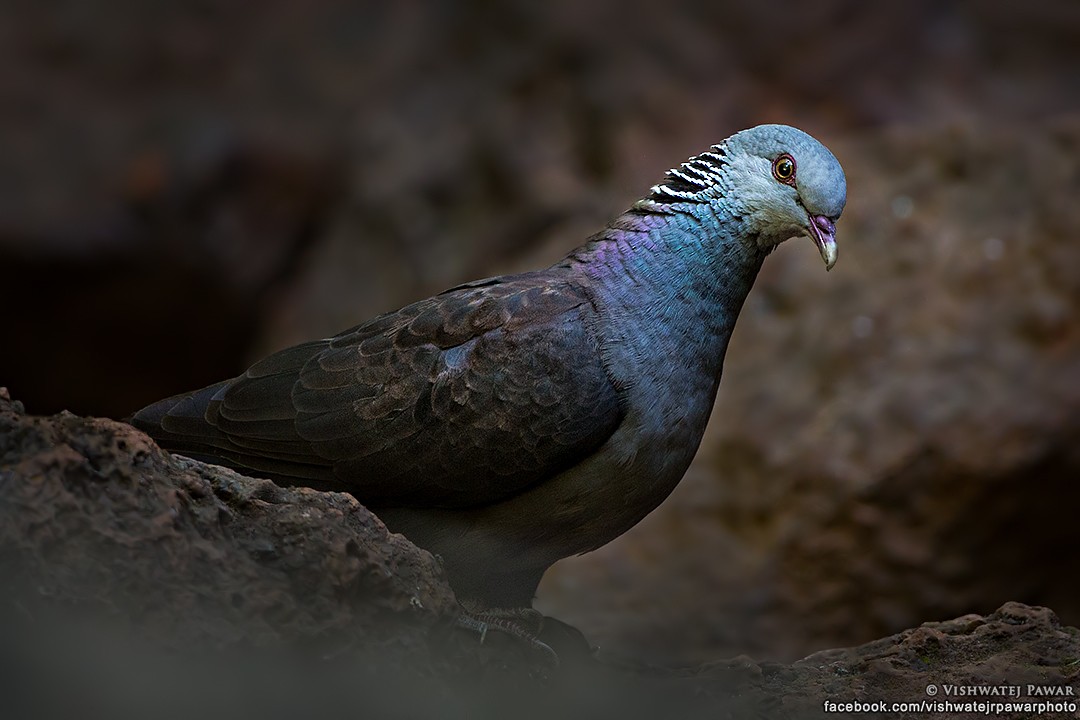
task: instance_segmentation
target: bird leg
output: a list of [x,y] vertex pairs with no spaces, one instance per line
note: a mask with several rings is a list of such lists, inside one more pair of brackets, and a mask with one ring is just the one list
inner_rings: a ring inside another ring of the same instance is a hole
[[485,641],[489,631],[493,630],[501,632],[522,641],[530,647],[542,652],[555,668],[559,667],[560,661],[556,652],[546,643],[539,639],[544,625],[545,618],[542,613],[530,607],[510,608],[485,608],[466,601],[462,605],[462,612],[456,620],[456,626],[479,634],[481,645]]

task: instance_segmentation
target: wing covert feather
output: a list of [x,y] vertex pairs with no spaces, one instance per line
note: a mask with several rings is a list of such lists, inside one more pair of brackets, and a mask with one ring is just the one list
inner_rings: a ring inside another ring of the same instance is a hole
[[502,500],[575,464],[594,451],[613,433],[623,416],[620,398],[602,363],[598,342],[591,328],[594,310],[582,291],[542,272],[472,283],[379,317],[330,339],[287,349],[260,362],[215,395],[217,407],[206,410],[229,441],[229,459],[246,465],[245,454],[262,454],[248,465],[265,470],[273,458],[331,468],[325,480],[351,489],[360,501],[373,506],[473,507]]

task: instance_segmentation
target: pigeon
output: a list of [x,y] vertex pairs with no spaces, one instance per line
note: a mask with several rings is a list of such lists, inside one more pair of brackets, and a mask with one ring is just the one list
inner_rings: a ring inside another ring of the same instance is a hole
[[542,575],[555,561],[601,547],[635,525],[672,493],[695,455],[714,404],[727,346],[745,299],[766,256],[788,237],[809,236],[829,270],[837,260],[835,225],[846,203],[846,180],[841,165],[829,150],[802,130],[782,125],[761,125],[735,134],[684,162],[605,228],[547,269],[469,282],[369,320],[330,338],[307,342],[273,353],[234,378],[154,403],[128,419],[165,449],[276,481],[351,493],[388,526],[441,558],[450,584],[464,607],[530,608]]

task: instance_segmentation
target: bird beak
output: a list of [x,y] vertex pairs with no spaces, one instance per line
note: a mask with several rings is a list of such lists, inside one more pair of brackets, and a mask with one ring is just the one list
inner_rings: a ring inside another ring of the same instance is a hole
[[810,221],[808,227],[811,236],[825,264],[827,272],[833,267],[836,261],[838,252],[835,237],[835,226],[832,220],[825,216],[809,216]]

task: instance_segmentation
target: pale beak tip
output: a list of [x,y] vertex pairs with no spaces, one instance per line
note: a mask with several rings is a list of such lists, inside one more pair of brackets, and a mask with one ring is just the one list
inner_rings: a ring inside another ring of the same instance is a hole
[[838,249],[835,240],[835,225],[832,220],[824,216],[812,216],[810,220],[809,227],[811,236],[825,264],[827,271],[831,270],[837,261]]

